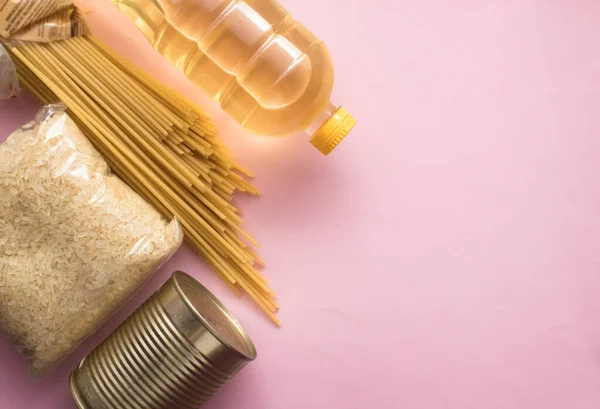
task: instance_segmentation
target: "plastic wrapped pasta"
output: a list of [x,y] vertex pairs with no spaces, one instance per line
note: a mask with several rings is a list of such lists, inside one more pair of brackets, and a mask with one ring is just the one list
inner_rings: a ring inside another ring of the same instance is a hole
[[18,82],[17,72],[15,67],[2,43],[2,42],[13,45],[31,42],[36,43],[44,43],[65,40],[73,37],[89,34],[89,29],[80,10],[75,7],[72,0],[0,0],[0,100],[8,99],[16,95]]
[[0,0],[0,36],[11,43],[30,42],[45,42],[58,41],[89,33],[88,27],[84,20],[82,13],[75,7],[72,0]]
[[180,246],[183,237],[177,220],[169,222],[117,177],[111,174],[106,163],[65,112],[64,105],[53,105],[42,108],[35,121],[14,132],[0,148],[0,330],[30,359],[32,375],[39,376],[51,369],[96,329],[146,281]]

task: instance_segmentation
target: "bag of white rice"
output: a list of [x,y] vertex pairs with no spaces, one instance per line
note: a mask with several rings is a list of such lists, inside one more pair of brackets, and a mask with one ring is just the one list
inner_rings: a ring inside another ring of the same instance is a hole
[[0,148],[0,330],[30,359],[32,376],[39,376],[51,369],[90,335],[152,275],[180,246],[183,236],[177,221],[169,222],[117,177],[111,174],[107,164],[65,112],[65,107],[60,104],[43,107],[35,121],[14,132]]

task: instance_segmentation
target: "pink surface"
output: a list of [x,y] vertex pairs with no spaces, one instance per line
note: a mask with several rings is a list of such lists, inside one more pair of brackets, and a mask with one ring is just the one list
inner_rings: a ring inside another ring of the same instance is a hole
[[[256,172],[256,183],[265,194],[259,199],[240,198],[251,232],[264,244],[260,252],[269,263],[264,271],[281,297],[283,329],[275,329],[245,300],[236,299],[199,258],[184,248],[134,300],[53,375],[41,381],[28,381],[25,361],[4,341],[0,342],[0,409],[74,409],[67,388],[67,372],[176,268],[186,269],[206,284],[238,315],[256,341],[260,356],[206,407],[210,409],[393,409],[489,409],[542,408],[597,409],[600,405],[600,113],[600,4],[587,0],[559,1],[476,0],[444,1],[285,0],[285,5],[329,44],[338,68],[335,100],[344,104],[359,119],[359,126],[329,159],[320,156],[301,136],[276,140],[248,136],[153,52],[133,30],[117,38],[114,33],[125,21],[103,0],[86,0],[95,31],[122,52],[208,107],[242,163]],[[33,116],[37,103],[26,99],[0,104],[0,137]]]

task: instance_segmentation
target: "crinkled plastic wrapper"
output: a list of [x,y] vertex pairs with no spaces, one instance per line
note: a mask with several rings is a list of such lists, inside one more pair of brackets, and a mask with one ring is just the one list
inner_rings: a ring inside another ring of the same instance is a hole
[[16,68],[13,63],[6,49],[0,43],[0,100],[12,98],[17,95],[18,80]]
[[14,132],[0,148],[0,329],[30,361],[32,376],[40,376],[52,369],[87,337],[97,330],[115,310],[133,295],[136,291],[180,246],[183,235],[177,220],[169,222],[117,177],[111,174],[107,164],[66,113],[63,104],[43,107],[34,121]]

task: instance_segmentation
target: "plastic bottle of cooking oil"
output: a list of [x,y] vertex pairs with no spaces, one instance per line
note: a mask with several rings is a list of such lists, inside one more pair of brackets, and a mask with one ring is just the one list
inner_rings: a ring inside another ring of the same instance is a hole
[[333,63],[325,45],[300,23],[294,20],[286,10],[274,0],[109,0],[120,8],[136,25],[157,50],[184,72],[203,91],[219,103],[226,112],[252,133],[271,136],[282,136],[302,131],[312,135],[310,142],[324,154],[330,153],[355,125],[355,119],[343,108],[334,106],[330,101],[334,79]]

